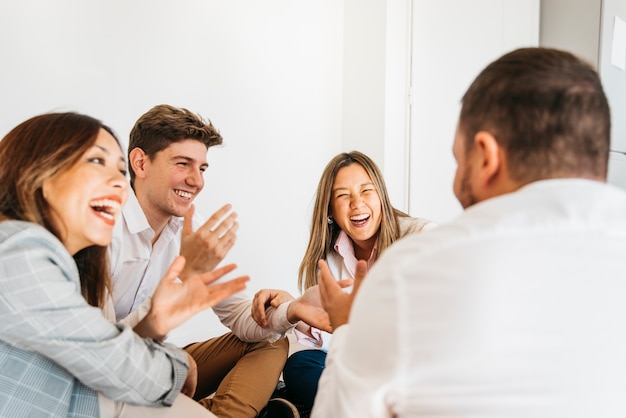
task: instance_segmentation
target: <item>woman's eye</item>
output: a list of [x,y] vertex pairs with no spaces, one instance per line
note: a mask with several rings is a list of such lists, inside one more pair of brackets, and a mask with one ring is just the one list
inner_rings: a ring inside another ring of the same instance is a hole
[[92,157],[94,158],[89,159],[89,161],[98,164],[105,165],[106,162],[104,158],[96,157]]

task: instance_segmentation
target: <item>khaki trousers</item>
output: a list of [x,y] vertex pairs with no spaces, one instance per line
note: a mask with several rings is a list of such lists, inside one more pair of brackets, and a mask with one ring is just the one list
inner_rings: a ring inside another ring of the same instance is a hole
[[[191,344],[184,348],[196,361],[198,368],[198,384],[194,399],[197,400],[214,414],[221,418],[254,418],[267,403],[276,386],[288,355],[288,341],[284,337],[273,343],[266,342],[245,343],[230,332],[219,337]],[[215,394],[210,398],[206,397]]]

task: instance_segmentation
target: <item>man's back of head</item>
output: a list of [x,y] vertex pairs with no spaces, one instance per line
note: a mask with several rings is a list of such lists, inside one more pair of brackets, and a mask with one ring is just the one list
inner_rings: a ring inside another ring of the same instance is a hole
[[548,48],[521,48],[504,55],[486,67],[476,78],[463,97],[459,128],[466,140],[466,151],[470,152],[476,132],[485,131],[491,132],[505,153],[508,176],[521,185],[538,180],[554,178],[585,178],[602,181],[606,179],[610,139],[610,109],[598,74],[592,66],[567,52]]

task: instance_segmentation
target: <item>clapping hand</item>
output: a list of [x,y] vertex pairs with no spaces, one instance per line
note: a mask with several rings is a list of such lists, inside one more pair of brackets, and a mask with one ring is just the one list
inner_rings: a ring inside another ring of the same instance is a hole
[[155,290],[152,299],[152,304],[147,315],[133,328],[140,336],[162,340],[169,331],[180,325],[198,312],[214,306],[221,301],[244,289],[249,278],[248,276],[241,276],[226,282],[217,284],[212,283],[236,268],[236,264],[230,264],[212,271],[190,277],[183,281],[178,279],[179,274],[183,270],[185,263],[184,257],[180,256],[175,259],[170,268]]
[[186,264],[184,269],[179,276],[182,280],[214,269],[226,256],[236,241],[236,232],[239,224],[236,222],[237,214],[232,211],[227,217],[226,215],[231,208],[231,204],[226,204],[216,212],[201,226],[193,232],[192,220],[196,206],[192,205],[184,217],[182,230],[180,255],[185,256]]
[[364,279],[367,272],[367,262],[363,260],[359,260],[356,267],[354,286],[351,293],[345,293],[342,288],[339,282],[335,281],[329,269],[327,264],[323,259],[318,262],[319,269],[318,276],[319,290],[322,305],[328,314],[331,327],[334,329],[347,323],[349,319],[349,315],[353,301]]

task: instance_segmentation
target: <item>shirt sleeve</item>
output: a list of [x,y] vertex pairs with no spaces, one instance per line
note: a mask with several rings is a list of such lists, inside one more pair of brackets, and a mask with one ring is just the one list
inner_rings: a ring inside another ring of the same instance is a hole
[[273,342],[285,336],[286,332],[296,325],[290,323],[287,318],[287,309],[290,303],[283,303],[277,308],[269,307],[266,312],[269,325],[268,328],[263,328],[256,323],[252,316],[251,310],[252,306],[252,300],[243,293],[238,293],[226,299],[212,308],[223,325],[227,327],[241,340],[247,342],[257,342],[266,340]]
[[380,267],[380,260],[372,269],[361,286],[352,306],[349,324],[338,327],[334,332],[319,385],[311,417],[316,418],[334,416],[349,417],[394,417],[394,400],[396,396],[396,379],[402,364],[402,356],[398,349],[398,340],[401,336],[398,327],[396,307],[398,302],[395,285],[388,279],[389,272],[384,275],[376,274],[376,268]]
[[48,240],[36,240],[25,245],[23,239],[12,246],[5,242],[0,257],[0,339],[17,347],[36,352],[56,362],[89,387],[114,400],[143,405],[171,405],[179,393],[187,375],[188,365],[185,352],[173,346],[138,337],[131,328],[120,324],[114,324],[107,320],[100,309],[87,304],[81,294],[76,268],[72,258],[59,245]]
[[307,325],[309,330],[310,336],[306,333],[301,331],[296,327],[293,331],[297,342],[308,348],[320,349],[323,345],[323,341],[322,332],[318,329],[314,327]]

